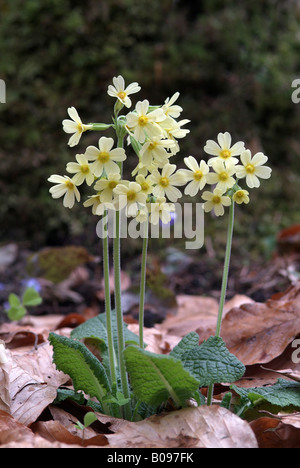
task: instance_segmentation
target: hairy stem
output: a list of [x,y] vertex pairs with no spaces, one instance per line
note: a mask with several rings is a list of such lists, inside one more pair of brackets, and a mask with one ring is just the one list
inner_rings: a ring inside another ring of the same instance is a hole
[[[222,282],[221,291],[217,321],[216,332],[215,336],[220,337],[221,335],[221,329],[223,313],[227,290],[229,269],[231,253],[232,245],[233,232],[234,222],[234,201],[232,201],[229,212],[229,221],[227,235],[227,240],[225,256]],[[214,387],[212,383],[208,389],[207,401],[207,405],[211,405],[213,396],[213,391]]]
[[148,234],[149,224],[148,219],[144,222],[145,227],[143,240],[142,255],[141,273],[140,286],[140,296],[139,319],[139,344],[142,349],[144,348],[143,330],[144,324],[144,305],[145,299],[146,277],[146,268],[147,258],[148,238]]

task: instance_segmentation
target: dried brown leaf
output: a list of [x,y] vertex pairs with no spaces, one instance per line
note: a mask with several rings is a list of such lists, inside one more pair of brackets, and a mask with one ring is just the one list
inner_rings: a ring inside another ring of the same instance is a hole
[[119,428],[118,432],[112,435],[106,435],[109,441],[110,447],[130,448],[257,448],[257,443],[253,432],[248,423],[244,421],[226,409],[215,406],[208,407],[202,406],[203,407],[188,408],[161,415],[157,415],[136,423],[130,422]]

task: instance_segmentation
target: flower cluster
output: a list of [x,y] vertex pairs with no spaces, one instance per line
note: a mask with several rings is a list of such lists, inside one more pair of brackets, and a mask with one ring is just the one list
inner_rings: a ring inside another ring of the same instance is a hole
[[[91,206],[93,214],[100,216],[108,209],[119,210],[125,208],[127,216],[134,217],[141,223],[147,220],[156,225],[160,218],[163,223],[168,223],[175,208],[174,203],[183,196],[181,187],[185,186],[184,195],[194,196],[208,184],[214,186],[213,191],[204,191],[202,197],[205,202],[203,206],[206,212],[213,210],[217,216],[224,215],[224,206],[229,206],[232,202],[249,203],[249,192],[239,187],[239,179],[246,179],[246,183],[249,188],[258,187],[260,183],[259,178],[268,179],[272,170],[264,165],[268,158],[262,153],[258,153],[252,157],[250,150],[246,149],[243,141],[232,145],[231,135],[227,132],[218,134],[217,143],[211,140],[207,141],[204,151],[212,157],[206,162],[202,159],[199,163],[192,155],[183,159],[188,169],[178,169],[170,160],[180,149],[178,141],[186,136],[189,132],[185,127],[189,120],[179,118],[183,110],[176,102],[180,93],[175,93],[171,98],[167,98],[162,106],[151,106],[147,99],[137,102],[135,108],[124,115],[118,115],[125,105],[126,110],[133,105],[129,96],[140,91],[139,83],[131,83],[126,88],[123,76],[113,77],[113,84],[108,87],[108,95],[116,99],[112,124],[83,124],[75,108],[69,108],[68,113],[72,120],[63,120],[63,131],[72,134],[68,145],[73,147],[78,144],[83,132],[90,130],[103,130],[113,127],[118,138],[117,148],[113,138],[102,136],[98,141],[97,146],[88,146],[83,154],[75,154],[76,162],[69,162],[65,169],[70,176],[52,175],[48,180],[55,184],[50,190],[53,198],[63,197],[64,207],[72,208],[76,200],[80,201],[79,187],[85,182],[88,186],[92,186],[93,192],[83,204],[86,208]],[[128,158],[123,143],[125,138],[137,156],[137,164],[131,175],[131,180],[123,179],[123,162]]]

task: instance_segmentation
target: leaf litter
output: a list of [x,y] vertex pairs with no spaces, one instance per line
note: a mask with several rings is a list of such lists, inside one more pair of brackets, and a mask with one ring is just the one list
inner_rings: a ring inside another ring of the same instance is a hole
[[[220,403],[225,393],[230,390],[236,399],[236,393],[225,383],[217,387],[213,407],[193,407],[175,411],[167,411],[135,423],[110,417],[97,413],[97,421],[85,431],[84,438],[76,426],[76,421],[82,419],[88,408],[68,399],[59,406],[53,404],[59,388],[73,388],[69,377],[56,369],[52,361],[52,349],[48,342],[48,334],[52,331],[68,338],[73,328],[85,320],[84,314],[68,314],[64,317],[54,314],[42,316],[28,316],[17,323],[3,323],[0,327],[0,338],[6,347],[6,361],[0,365],[0,448],[21,447],[45,448],[82,447],[164,447],[168,448],[225,447],[299,447],[300,425],[299,411],[268,413],[267,408],[262,408],[255,419],[244,420],[227,409],[220,407]],[[299,382],[299,364],[292,362],[293,342],[300,334],[300,282],[298,281],[281,294],[270,298],[264,303],[257,303],[247,296],[237,295],[226,303],[225,316],[222,327],[222,336],[228,348],[246,367],[246,374],[235,385],[245,389],[258,386],[267,388],[283,378],[288,382]],[[149,345],[146,350],[160,354],[168,354],[180,341],[183,336],[191,331],[197,331],[200,344],[213,334],[217,315],[217,301],[213,298],[199,296],[177,295],[178,313],[167,316],[161,323],[145,329],[144,340]],[[127,317],[129,331],[137,333],[138,325]]]

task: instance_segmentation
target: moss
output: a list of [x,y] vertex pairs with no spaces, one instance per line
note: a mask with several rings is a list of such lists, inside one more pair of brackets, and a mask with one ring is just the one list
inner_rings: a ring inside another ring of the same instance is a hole
[[92,260],[92,258],[84,247],[69,246],[63,247],[47,248],[30,256],[28,260],[27,271],[30,276],[38,277],[42,277],[56,283],[58,283],[68,278],[74,269],[79,266]]

